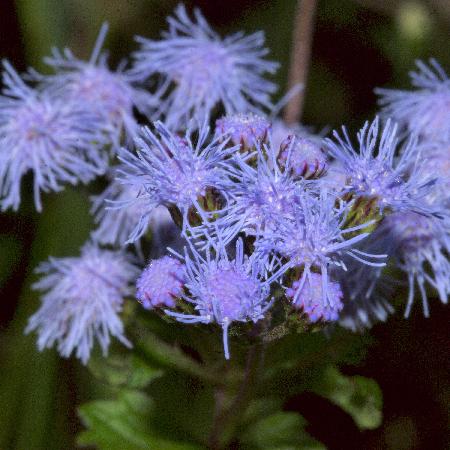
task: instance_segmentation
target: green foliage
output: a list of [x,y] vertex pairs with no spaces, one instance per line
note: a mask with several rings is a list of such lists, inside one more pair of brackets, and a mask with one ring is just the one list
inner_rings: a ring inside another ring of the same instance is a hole
[[[340,332],[327,339],[320,333],[289,335],[281,339],[264,344],[233,345],[233,358],[231,362],[224,361],[222,353],[216,351],[216,333],[202,334],[201,328],[182,329],[147,313],[150,317],[132,322],[134,349],[131,354],[121,349],[106,359],[95,356],[90,362],[89,367],[94,376],[111,387],[112,399],[88,403],[80,408],[80,415],[87,430],[82,433],[78,442],[82,444],[94,444],[100,449],[226,449],[233,443],[244,449],[255,450],[303,450],[324,449],[322,445],[305,432],[306,421],[296,412],[282,412],[284,402],[293,395],[308,391],[328,399],[351,415],[361,429],[373,428],[379,425],[381,418],[381,393],[375,382],[360,376],[346,377],[339,372],[335,365],[337,361],[357,362],[354,340],[362,340],[349,333]],[[199,350],[203,354],[193,357],[188,348]],[[349,348],[353,350],[353,355],[349,356]]]
[[108,359],[101,356],[90,357],[89,368],[95,377],[113,388],[119,389],[123,387],[134,389],[138,389],[145,388],[150,382],[159,377],[162,376],[163,372],[146,364],[138,356],[131,354],[126,355],[111,355]]
[[93,444],[102,450],[151,450],[155,449],[164,450],[194,450],[200,448],[189,444],[171,441],[158,436],[149,426],[149,416],[152,410],[152,400],[142,392],[131,390],[122,390],[116,400],[106,401],[97,401],[86,404],[80,408],[80,415],[88,430],[83,432],[78,439],[79,444],[84,445]]
[[322,377],[313,388],[314,392],[330,400],[345,411],[350,414],[360,429],[372,429],[376,428],[381,424],[382,418],[382,394],[378,385],[374,380],[359,376],[348,377],[340,373],[337,368],[330,366],[323,372]]
[[271,449],[286,450],[321,450],[326,448],[322,445],[312,438],[304,431],[305,421],[299,414],[291,412],[277,412],[260,420],[249,427],[242,439],[245,448],[267,450]]

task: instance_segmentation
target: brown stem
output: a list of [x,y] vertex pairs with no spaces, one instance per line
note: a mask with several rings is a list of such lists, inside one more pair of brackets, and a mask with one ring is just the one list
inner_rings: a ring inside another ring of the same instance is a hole
[[[298,0],[296,11],[293,35],[293,39],[288,80],[288,88],[290,89],[299,84],[305,86],[307,78],[310,60],[314,25],[315,14],[317,7],[317,0]],[[284,119],[286,123],[291,124],[298,123],[301,118],[304,102],[305,88],[292,97],[286,106],[284,112]]]

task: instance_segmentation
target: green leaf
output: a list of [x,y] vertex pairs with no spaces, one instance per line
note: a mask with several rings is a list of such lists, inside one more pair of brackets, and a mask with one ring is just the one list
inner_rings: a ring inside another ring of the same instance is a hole
[[376,428],[381,424],[382,418],[382,393],[376,381],[362,376],[346,376],[341,374],[336,367],[330,366],[323,373],[323,378],[314,386],[313,391],[317,394],[328,399],[351,415],[358,427],[362,429],[372,429]]
[[166,342],[157,335],[146,328],[139,329],[139,336],[135,335],[133,341],[136,351],[141,353],[146,362],[165,368],[174,368],[179,371],[183,372],[212,384],[220,384],[224,382],[223,376],[216,374],[204,365],[199,363],[182,351],[180,347],[176,345],[172,345]]
[[149,365],[140,358],[134,355],[132,357],[130,378],[129,379],[129,386],[137,389],[146,387],[149,383],[163,375],[163,371],[155,368]]
[[145,362],[137,356],[130,353],[125,354],[114,354],[110,355],[106,358],[99,354],[92,357],[89,362],[89,369],[95,377],[113,387],[127,387],[133,389],[138,389],[146,387],[149,383],[163,374],[162,370],[153,367]]
[[260,420],[248,428],[242,437],[241,441],[245,446],[245,448],[251,448],[264,450],[268,449],[287,450],[322,450],[326,448],[320,443],[316,441],[304,431],[305,421],[299,414],[292,412],[278,412]]
[[172,441],[160,436],[150,428],[150,415],[152,411],[152,401],[147,395],[138,391],[122,391],[116,400],[106,401],[96,401],[80,406],[79,413],[81,418],[88,430],[81,433],[78,439],[79,445],[95,445],[102,450],[156,450],[198,450],[200,447],[185,443]]

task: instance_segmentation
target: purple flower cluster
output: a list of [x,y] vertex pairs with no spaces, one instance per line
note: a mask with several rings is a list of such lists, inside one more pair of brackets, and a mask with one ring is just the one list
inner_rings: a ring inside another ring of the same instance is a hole
[[[262,77],[275,71],[278,64],[268,61],[262,33],[246,36],[240,33],[223,38],[214,32],[197,9],[192,20],[183,5],[168,20],[169,28],[158,41],[138,38],[141,48],[134,53],[132,67],[111,70],[101,50],[108,27],[103,26],[89,61],[79,60],[67,49],[44,60],[55,73],[45,76],[32,72],[28,86],[7,62],[4,66],[4,87],[0,101],[0,208],[19,207],[21,178],[29,171],[33,172],[36,209],[42,210],[40,193],[60,190],[64,184],[86,183],[99,175],[107,175],[108,187],[92,198],[92,212],[97,226],[79,258],[52,259],[38,268],[43,277],[35,286],[44,292],[41,308],[31,317],[27,331],[37,331],[39,349],[55,345],[64,357],[74,352],[86,364],[96,339],[105,354],[112,335],[128,346],[120,316],[125,296],[134,295],[129,285],[136,284],[135,296],[145,310],[158,310],[170,320],[192,324],[209,324],[221,328],[225,358],[230,356],[229,329],[235,334],[271,332],[273,313],[320,325],[335,322],[357,331],[393,312],[390,301],[398,280],[389,278],[385,266],[394,266],[404,272],[409,290],[405,311],[408,316],[418,293],[422,300],[424,313],[428,316],[430,289],[446,304],[450,291],[450,171],[450,86],[448,77],[433,59],[429,66],[418,62],[419,72],[411,74],[415,90],[410,92],[380,89],[382,115],[365,123],[354,141],[345,127],[327,140],[301,125],[289,125],[267,114],[276,110],[270,97],[277,86]],[[179,233],[169,244],[160,232],[165,226]],[[137,257],[133,259],[122,248],[130,244]],[[168,244],[170,256],[164,254]]]

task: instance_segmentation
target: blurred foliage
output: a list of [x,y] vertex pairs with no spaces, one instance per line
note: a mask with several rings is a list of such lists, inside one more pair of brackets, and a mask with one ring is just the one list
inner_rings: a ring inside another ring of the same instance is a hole
[[[245,373],[247,347],[233,340],[233,360],[228,365],[223,361],[219,334],[215,328],[198,329],[172,325],[148,313],[129,325],[129,333],[136,344],[132,356],[118,348],[107,361],[94,356],[89,365],[89,371],[75,363],[61,360],[53,350],[37,353],[34,336],[23,336],[26,319],[38,306],[38,295],[29,288],[34,280],[33,268],[50,255],[65,256],[76,254],[92,228],[87,188],[68,188],[62,193],[45,196],[44,213],[39,216],[32,208],[30,179],[24,187],[24,201],[18,214],[2,214],[0,230],[0,283],[4,288],[2,302],[10,313],[3,322],[4,328],[0,334],[0,449],[5,450],[57,450],[75,448],[75,434],[83,429],[78,442],[83,445],[95,444],[102,449],[198,449],[215,442],[214,427],[220,427],[226,443],[248,449],[320,449],[324,447],[307,434],[308,424],[298,412],[282,411],[288,399],[306,392],[325,398],[345,411],[362,430],[379,426],[381,419],[381,394],[376,382],[358,375],[348,376],[340,372],[340,367],[356,366],[365,354],[369,340],[343,331],[332,332],[329,339],[322,333],[288,336],[267,344],[264,362],[256,365],[249,383]],[[376,111],[376,99],[372,92],[375,85],[404,87],[415,59],[435,56],[446,68],[450,67],[448,44],[449,15],[445,13],[446,1],[379,1],[321,0],[319,6],[312,64],[306,99],[305,122],[321,128],[346,123],[355,128]],[[69,46],[81,57],[88,57],[101,23],[108,20],[111,28],[107,41],[112,64],[117,63],[136,47],[132,37],[137,34],[155,38],[165,26],[165,18],[178,2],[174,0],[16,0],[15,5],[27,64],[45,71],[41,59],[54,46]],[[295,0],[251,1],[230,0],[226,3],[204,0],[185,3],[200,6],[219,32],[265,30],[272,58],[283,63],[276,79],[280,86],[280,97],[285,88],[292,22]],[[243,386],[250,391],[243,404],[234,403]],[[207,350],[202,355],[192,354],[192,348],[199,349],[199,340]],[[77,418],[75,407],[87,401],[80,409],[81,424]],[[214,403],[222,403],[222,411],[214,411]]]
[[[281,411],[283,405],[290,396],[308,391],[329,399],[350,414],[360,428],[373,428],[379,425],[381,418],[381,392],[375,382],[360,376],[348,377],[341,374],[333,364],[344,361],[355,365],[364,354],[365,342],[355,335],[340,331],[330,340],[321,333],[292,335],[264,344],[252,343],[242,344],[242,338],[232,339],[232,361],[224,361],[216,328],[207,333],[202,326],[185,328],[169,322],[164,323],[150,312],[142,312],[128,325],[135,347],[133,356],[118,349],[108,360],[93,359],[88,366],[93,374],[112,387],[111,400],[90,402],[80,408],[80,415],[88,430],[82,433],[79,442],[85,444],[95,444],[101,449],[180,449],[227,448],[231,445],[251,449],[323,449],[323,445],[314,440],[305,430],[306,422],[298,413]],[[200,351],[194,357],[182,348]]]
[[382,395],[380,389],[375,381],[364,377],[355,376],[353,377],[345,377],[334,367],[331,366],[324,371],[322,378],[318,380],[314,390],[317,394],[327,398],[351,415],[357,424],[362,429],[372,429],[377,427],[381,424],[382,418],[381,412],[382,404]]

